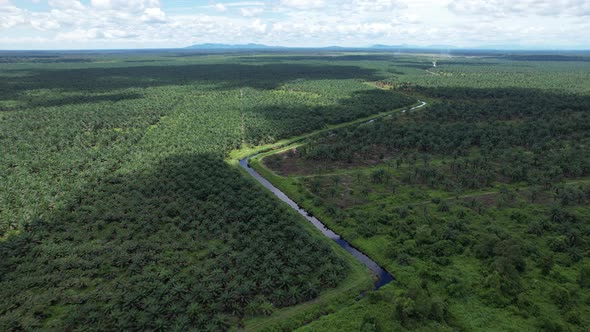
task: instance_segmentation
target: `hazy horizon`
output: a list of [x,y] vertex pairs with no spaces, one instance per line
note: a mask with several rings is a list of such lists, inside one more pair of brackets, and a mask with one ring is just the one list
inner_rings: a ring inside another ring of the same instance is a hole
[[[210,42],[196,44],[178,47],[165,47],[107,48],[86,48],[40,49],[31,48],[29,49],[0,49],[0,52],[53,52],[57,53],[78,52],[107,52],[111,51],[115,52],[124,51],[134,52],[165,51],[205,51],[209,50],[214,51],[254,51],[258,50],[261,52],[273,52],[283,50],[287,51],[291,50],[295,51],[316,50],[330,50],[334,48],[340,48],[345,51],[371,51],[374,53],[395,51],[404,53],[413,54],[417,52],[436,53],[451,55],[455,52],[460,53],[463,51],[498,52],[525,52],[552,53],[583,53],[590,52],[590,47],[584,48],[526,48],[507,45],[494,47],[486,45],[470,47],[457,47],[453,45],[428,45],[422,46],[414,45],[388,45],[380,44],[356,46],[325,45],[317,46],[286,46],[278,44],[270,45],[254,43],[234,44],[230,44]],[[254,44],[266,47],[264,48],[252,48],[246,47],[250,44]],[[228,47],[201,47],[208,45],[222,45]],[[237,46],[247,46],[242,48]],[[377,46],[383,46],[381,49]]]

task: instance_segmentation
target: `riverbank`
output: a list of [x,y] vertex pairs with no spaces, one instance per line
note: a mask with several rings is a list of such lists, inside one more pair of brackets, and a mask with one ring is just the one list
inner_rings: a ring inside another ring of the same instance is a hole
[[[310,322],[349,306],[357,301],[361,295],[377,286],[380,287],[392,281],[393,277],[372,260],[352,246],[348,245],[349,250],[358,252],[356,256],[345,249],[347,243],[334,233],[332,236],[334,241],[328,241],[338,255],[345,259],[350,268],[348,276],[341,283],[338,287],[326,291],[314,300],[294,306],[280,309],[267,317],[254,317],[245,321],[245,329],[249,331],[270,330],[291,330],[302,326]],[[239,150],[232,151],[226,161],[230,165],[237,166],[243,173],[251,178],[253,169],[249,169],[247,161],[253,156],[262,157],[264,152],[275,152],[283,148],[292,146],[308,138],[328,131],[353,125],[357,125],[388,116],[394,113],[426,107],[426,102],[420,101],[415,104],[341,124],[329,126],[323,129],[299,136],[281,140],[273,144],[254,147],[245,147]],[[312,234],[327,240],[322,231],[323,225],[318,219],[319,227],[314,227],[314,222],[303,222],[304,227]],[[294,202],[295,206],[290,212],[309,218],[314,218],[307,216],[307,212],[297,211],[298,208]],[[261,185],[272,192],[272,189],[257,181]],[[358,259],[364,260],[369,264],[363,265]],[[263,174],[258,175],[263,179],[269,175]],[[375,278],[375,275],[380,275],[380,278]],[[370,269],[374,273],[369,273]]]

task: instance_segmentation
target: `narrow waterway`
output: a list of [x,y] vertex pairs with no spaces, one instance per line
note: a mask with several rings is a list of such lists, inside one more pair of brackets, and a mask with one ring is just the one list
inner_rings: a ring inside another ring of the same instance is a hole
[[[366,255],[354,247],[340,236],[328,228],[319,220],[315,217],[311,215],[292,200],[284,193],[249,166],[249,160],[257,155],[254,155],[240,160],[239,164],[243,168],[255,179],[268,189],[281,200],[289,205],[293,209],[303,216],[324,235],[334,241],[340,246],[373,272],[378,278],[373,287],[377,289],[395,280],[393,276],[374,261]],[[428,104],[423,101],[419,101],[420,104],[409,109],[411,111],[424,107]],[[405,113],[409,110],[405,109],[400,112]],[[365,123],[371,123],[375,121],[374,119]]]
[[394,280],[393,276],[385,270],[369,257],[353,247],[336,233],[329,229],[319,220],[315,217],[308,214],[305,210],[300,207],[284,193],[273,185],[252,168],[248,166],[249,159],[255,156],[253,156],[240,160],[239,164],[243,168],[255,179],[268,189],[281,200],[289,205],[293,209],[303,216],[324,235],[337,243],[341,247],[353,256],[364,265],[370,269],[378,278],[374,285],[374,289],[378,289]]

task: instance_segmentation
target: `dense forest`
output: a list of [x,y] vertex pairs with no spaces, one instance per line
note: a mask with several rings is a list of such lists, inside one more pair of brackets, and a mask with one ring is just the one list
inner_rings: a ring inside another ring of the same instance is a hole
[[[434,69],[429,56],[378,54],[215,54],[155,52],[18,54],[0,56],[0,330],[294,330],[382,331],[393,330],[474,330],[496,325],[498,330],[581,330],[590,323],[588,241],[590,213],[589,96],[590,62],[498,57],[444,57]],[[377,291],[366,292],[367,271],[237,168],[230,155],[247,156],[291,137],[298,147],[264,158],[264,166],[253,164],[267,174],[282,190],[397,277],[396,281]],[[429,102],[427,108],[393,113],[416,104],[417,99]]]

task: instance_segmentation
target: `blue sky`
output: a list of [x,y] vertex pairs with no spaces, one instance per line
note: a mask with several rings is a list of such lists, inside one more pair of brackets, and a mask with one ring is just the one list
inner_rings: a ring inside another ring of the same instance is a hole
[[290,46],[368,46],[374,44],[405,44],[422,46],[437,45],[453,45],[461,47],[487,46],[556,49],[590,49],[590,0],[320,0],[197,0],[0,0],[0,49],[53,49],[144,48],[179,47],[202,43],[259,43]]

